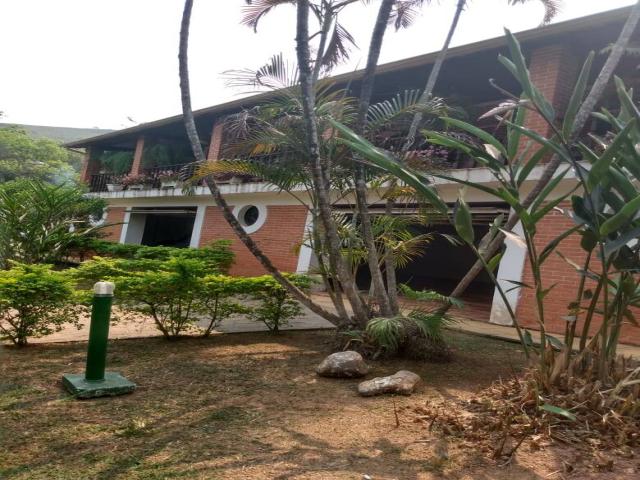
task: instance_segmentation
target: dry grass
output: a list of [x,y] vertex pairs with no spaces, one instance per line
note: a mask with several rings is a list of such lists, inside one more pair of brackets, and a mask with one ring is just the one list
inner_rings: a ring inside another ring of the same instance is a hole
[[[362,479],[365,473],[375,479],[497,479],[560,478],[554,472],[563,460],[552,447],[534,452],[523,446],[509,466],[502,468],[470,445],[452,443],[444,446],[421,422],[415,422],[407,407],[434,401],[466,399],[499,377],[512,377],[523,365],[517,345],[459,333],[451,334],[450,340],[456,352],[452,364],[428,364],[400,360],[374,364],[373,376],[388,374],[405,367],[421,375],[426,383],[413,397],[360,399],[355,392],[356,380],[343,381],[317,378],[313,370],[335,341],[331,332],[296,332],[274,336],[267,334],[232,334],[170,342],[158,338],[113,341],[109,350],[109,368],[124,374],[140,386],[133,395],[79,402],[68,397],[60,386],[61,374],[82,371],[86,345],[81,343],[38,345],[22,350],[7,347],[0,351],[0,479],[10,479]],[[400,427],[396,427],[394,402],[399,413]]]

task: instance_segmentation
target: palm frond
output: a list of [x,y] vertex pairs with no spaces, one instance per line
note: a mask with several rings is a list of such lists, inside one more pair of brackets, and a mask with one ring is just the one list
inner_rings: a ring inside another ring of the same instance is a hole
[[292,88],[298,85],[299,74],[297,65],[284,59],[283,54],[280,53],[271,57],[268,62],[257,70],[249,69],[245,69],[229,70],[222,73],[226,80],[226,85],[230,87],[251,87],[257,89],[279,90]]
[[340,23],[336,22],[329,40],[326,47],[322,60],[322,65],[327,72],[336,66],[342,61],[348,58],[351,47],[357,47],[355,40],[353,37]]
[[443,328],[451,324],[456,322],[456,320],[448,315],[437,312],[427,312],[416,310],[410,313],[408,317],[417,325],[425,336],[433,341],[442,341],[443,337]]
[[405,328],[402,318],[374,318],[367,323],[366,332],[374,341],[378,345],[385,349],[388,353],[393,353],[397,351],[405,335]]
[[[543,26],[547,24],[557,16],[561,10],[563,2],[562,0],[537,0],[543,5],[544,9],[544,16],[542,22]],[[532,1],[530,0],[508,0],[509,5],[523,4]]]
[[296,4],[295,0],[246,0],[246,4],[242,9],[242,13],[241,24],[245,25],[252,28],[257,32],[257,27],[261,19],[271,11],[275,7],[286,4]]
[[400,0],[395,2],[394,6],[389,19],[389,24],[393,25],[397,31],[403,28],[407,28],[413,24],[423,4],[428,2],[428,0]]
[[454,297],[443,295],[431,290],[417,291],[404,284],[400,284],[399,287],[400,292],[407,298],[413,300],[431,302],[441,303],[441,304],[454,306],[458,308],[463,308],[464,304],[461,300]]

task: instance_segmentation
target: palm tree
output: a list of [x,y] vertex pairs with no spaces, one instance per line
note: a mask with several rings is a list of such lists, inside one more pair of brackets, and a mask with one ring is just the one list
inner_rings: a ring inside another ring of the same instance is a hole
[[[205,182],[215,201],[222,211],[223,216],[241,241],[258,260],[265,269],[269,273],[297,300],[314,312],[336,325],[340,326],[344,324],[345,320],[323,308],[314,302],[304,292],[289,281],[276,267],[247,233],[234,215],[213,176],[208,176]],[[185,127],[196,161],[205,163],[206,159],[196,127],[191,104],[188,64],[188,47],[189,31],[193,0],[185,0],[180,32],[179,51],[179,69],[182,109]]]

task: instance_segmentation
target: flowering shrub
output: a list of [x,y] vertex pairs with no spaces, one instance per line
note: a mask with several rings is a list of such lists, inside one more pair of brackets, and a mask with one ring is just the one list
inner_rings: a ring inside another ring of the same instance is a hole
[[156,177],[159,181],[164,182],[169,182],[178,181],[179,179],[179,172],[172,170],[163,170],[156,173]]
[[140,185],[153,184],[153,179],[147,175],[141,174],[129,174],[125,176],[121,180],[122,185],[127,186]]

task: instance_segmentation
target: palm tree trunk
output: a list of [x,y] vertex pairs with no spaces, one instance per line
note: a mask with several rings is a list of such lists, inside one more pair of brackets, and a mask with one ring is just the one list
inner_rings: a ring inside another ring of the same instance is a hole
[[[449,29],[444,43],[434,63],[421,96],[419,103],[424,104],[430,100],[436,83],[445,60],[454,34],[456,30],[463,10],[466,4],[466,0],[458,0],[455,13]],[[402,152],[405,153],[409,150],[415,141],[416,132],[423,116],[422,112],[418,111],[413,117]]]
[[[344,320],[312,301],[310,297],[284,277],[243,228],[234,215],[221,192],[213,176],[212,174],[204,180],[217,205],[221,209],[223,216],[240,240],[270,274],[297,300],[312,311],[339,327],[344,326]],[[193,0],[185,0],[180,33],[179,56],[179,71],[182,107],[185,127],[195,158],[198,162],[205,162],[206,158],[198,135],[191,105],[188,65],[188,47],[189,31]]]
[[[380,308],[381,314],[388,317],[394,315],[384,283],[379,257],[372,231],[371,218],[368,208],[367,189],[365,167],[360,161],[355,164],[355,182],[356,206],[361,226],[363,238],[367,251],[367,261],[370,272],[374,296]],[[356,130],[359,134],[364,131],[367,113],[370,105],[375,79],[375,75],[382,45],[388,22],[395,0],[383,0],[380,6],[370,43],[366,67],[361,82],[360,95]]]
[[[640,0],[639,0],[631,11],[623,28],[607,59],[589,93],[583,102],[576,116],[570,140],[574,141],[578,138],[591,114],[594,110],[626,49],[640,19]],[[523,207],[528,208],[538,196],[543,189],[553,177],[561,162],[558,156],[554,155],[546,166],[541,177],[523,202]],[[459,297],[482,270],[482,263],[479,259],[472,267],[454,289],[450,296]],[[505,236],[500,232],[493,241],[489,244],[483,256],[485,260],[491,259],[503,244]],[[518,215],[512,213],[503,229],[509,231],[519,222]]]
[[[454,34],[456,30],[463,10],[466,4],[466,0],[458,0],[455,12],[444,43],[433,65],[420,98],[419,103],[424,104],[428,102],[431,97],[444,62]],[[397,277],[395,267],[395,262],[392,254],[387,252],[385,260],[386,268],[387,286],[390,296],[390,301],[395,312],[399,312],[399,304],[397,290]],[[418,111],[414,115],[401,151],[400,161],[414,144],[416,133],[423,116],[422,112]],[[386,201],[386,210],[390,213],[393,209],[394,203],[393,196]],[[394,180],[390,188],[395,188],[396,183]]]
[[341,242],[332,215],[330,199],[327,184],[327,177],[323,167],[319,151],[319,138],[315,110],[315,99],[313,79],[310,63],[309,37],[308,26],[309,4],[308,0],[299,0],[297,6],[297,23],[296,46],[300,76],[300,80],[307,144],[320,217],[327,237],[329,258],[331,266],[336,272],[339,280],[352,307],[356,323],[360,326],[364,326],[369,318],[349,269],[341,255]]

